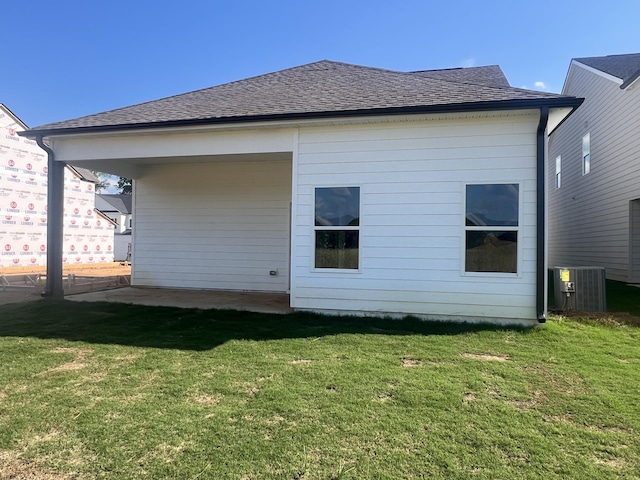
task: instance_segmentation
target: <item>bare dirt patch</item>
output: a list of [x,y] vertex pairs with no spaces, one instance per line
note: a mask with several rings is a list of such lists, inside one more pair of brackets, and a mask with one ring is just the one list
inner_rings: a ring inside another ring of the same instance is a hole
[[510,361],[510,357],[505,355],[481,354],[476,354],[464,353],[460,355],[465,358],[468,358],[483,361],[490,361],[505,362]]
[[582,394],[586,392],[584,380],[579,374],[569,372],[559,373],[543,366],[525,366],[523,370],[534,374],[545,382],[554,390],[564,394],[571,395]]
[[516,400],[511,402],[515,407],[521,410],[531,410],[542,404],[546,402],[547,398],[543,391],[532,391],[529,398],[522,400]]
[[[15,480],[63,480],[85,478],[76,474],[62,474],[49,472],[34,464],[23,460],[14,460],[7,463],[1,462],[0,469],[0,479]],[[0,461],[2,458],[0,455]]]
[[94,351],[90,349],[82,349],[63,347],[59,347],[52,350],[55,353],[70,353],[74,355],[74,359],[59,366],[48,369],[45,373],[54,373],[80,370],[86,368],[86,364],[85,361],[87,356]]
[[[59,431],[54,429],[47,433],[37,434],[23,440],[16,450],[0,450],[0,479],[23,480],[53,480],[82,479],[87,477],[76,472],[63,474],[45,466],[49,463],[58,463],[60,458],[56,456],[47,454],[38,455],[37,461],[32,461],[22,458],[23,454],[30,450],[39,448],[41,444],[51,444],[64,445],[69,439]],[[68,467],[77,468],[85,464],[90,457],[76,445],[67,450],[65,445],[60,448],[67,451],[68,455],[64,462]]]
[[[97,277],[120,275],[130,275],[131,271],[131,264],[124,264],[120,262],[113,262],[111,263],[81,264],[73,265],[63,265],[63,274],[72,274]],[[0,268],[0,275],[46,275],[46,266],[36,266],[34,267],[8,267]]]
[[468,392],[464,394],[462,399],[463,403],[469,403],[473,402],[477,400],[477,396],[474,393]]
[[[123,264],[119,262],[112,263],[63,265],[63,286],[65,294],[89,292],[114,288],[130,285],[131,264]],[[46,286],[46,267],[37,266],[35,267],[6,267],[0,268],[0,277],[4,277],[2,286],[0,290],[0,304],[5,304],[32,301],[41,299]]]
[[415,359],[411,358],[402,358],[402,366],[406,368],[422,366],[423,362],[420,360]]
[[291,362],[293,364],[308,364],[312,363],[312,361],[307,359],[296,359]]
[[631,326],[640,327],[640,317],[624,312],[595,312],[573,311],[567,311],[557,315],[558,318],[579,322],[584,321],[596,323],[604,325],[619,326]]
[[625,467],[625,463],[623,459],[617,458],[601,459],[603,458],[594,457],[593,462],[598,465],[602,465],[614,470],[618,470]]
[[377,395],[376,401],[380,403],[386,403],[393,400],[393,393],[391,392],[381,392],[381,393]]
[[217,405],[220,401],[222,397],[221,395],[216,395],[200,394],[193,397],[192,400],[195,403],[204,406],[212,406]]

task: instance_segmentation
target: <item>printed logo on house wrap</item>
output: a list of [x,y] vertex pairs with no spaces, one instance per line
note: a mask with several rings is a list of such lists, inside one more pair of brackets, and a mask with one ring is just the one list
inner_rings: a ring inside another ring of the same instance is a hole
[[19,142],[20,140],[20,138],[16,136],[16,130],[12,128],[8,128],[8,135],[5,135],[5,138],[9,140]]

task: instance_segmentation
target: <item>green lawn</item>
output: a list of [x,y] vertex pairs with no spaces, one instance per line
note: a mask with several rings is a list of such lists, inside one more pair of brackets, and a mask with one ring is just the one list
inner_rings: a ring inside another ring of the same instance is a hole
[[324,317],[298,314],[283,316],[221,311],[203,311],[93,303],[41,301],[0,306],[0,478],[76,479],[80,478],[285,479],[441,478],[446,479],[597,479],[640,478],[640,329],[632,325],[617,325],[614,319],[579,321],[555,316],[541,328],[522,330],[423,322]]

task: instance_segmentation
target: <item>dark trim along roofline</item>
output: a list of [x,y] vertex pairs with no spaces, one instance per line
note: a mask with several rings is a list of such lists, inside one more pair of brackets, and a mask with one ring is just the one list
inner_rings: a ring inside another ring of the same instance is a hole
[[308,112],[229,117],[176,120],[153,122],[79,127],[44,129],[31,129],[17,133],[28,138],[91,133],[113,132],[130,130],[207,125],[250,123],[276,121],[358,117],[369,116],[451,113],[532,109],[539,109],[543,107],[554,108],[579,107],[585,99],[572,97],[525,99],[490,101],[435,105],[395,107],[338,111]]
[[634,83],[640,76],[640,68],[639,70],[634,73],[634,74],[630,76],[625,80],[623,82],[620,86],[620,89],[625,89],[630,85]]

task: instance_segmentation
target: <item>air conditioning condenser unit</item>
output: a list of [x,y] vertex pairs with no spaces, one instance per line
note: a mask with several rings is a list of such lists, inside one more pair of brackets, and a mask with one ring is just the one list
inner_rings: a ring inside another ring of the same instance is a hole
[[606,281],[605,268],[601,267],[590,267],[586,266],[576,267],[562,267],[556,266],[554,269],[554,289],[555,305],[557,309],[564,311],[572,310],[585,311],[606,311]]

